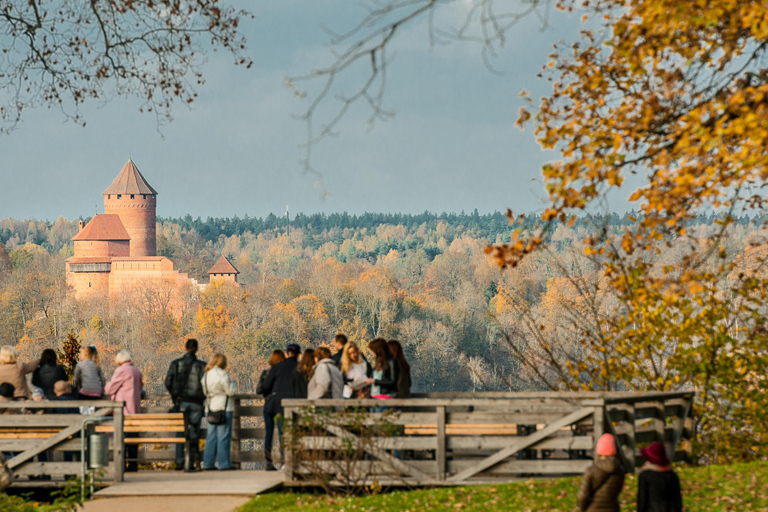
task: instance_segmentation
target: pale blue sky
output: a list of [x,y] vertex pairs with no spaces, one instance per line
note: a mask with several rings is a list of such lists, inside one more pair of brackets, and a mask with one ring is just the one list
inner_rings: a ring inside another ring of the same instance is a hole
[[506,48],[494,65],[505,74],[496,77],[483,66],[479,47],[463,42],[430,49],[425,23],[409,28],[392,48],[394,55],[389,71],[386,105],[397,113],[394,119],[366,130],[367,110],[351,109],[337,137],[325,141],[315,152],[314,162],[330,195],[324,201],[315,176],[302,173],[304,125],[294,118],[307,106],[284,85],[286,77],[302,74],[332,60],[321,25],[343,30],[364,14],[351,1],[286,0],[254,3],[255,19],[244,24],[254,65],[250,70],[231,66],[231,59],[221,52],[210,55],[205,70],[207,82],[190,110],[177,104],[173,122],[158,129],[154,116],[139,113],[136,100],[119,98],[101,107],[90,105],[84,109],[86,128],[65,121],[56,109],[27,110],[23,123],[13,134],[0,136],[0,217],[56,219],[60,214],[70,219],[103,211],[102,193],[130,156],[157,192],[159,216],[263,216],[273,212],[280,215],[288,204],[292,212],[372,211],[395,212],[502,210],[509,207],[518,212],[540,210],[544,198],[539,169],[545,158],[529,130],[522,132],[513,126],[521,103],[517,95],[524,88],[540,96],[546,93],[546,84],[535,76],[558,38],[572,40],[579,24],[554,14],[546,31],[531,17],[512,30]]

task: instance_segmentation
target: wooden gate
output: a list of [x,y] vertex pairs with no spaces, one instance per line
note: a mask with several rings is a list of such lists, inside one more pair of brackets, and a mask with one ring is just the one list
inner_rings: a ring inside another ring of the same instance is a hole
[[[637,445],[657,440],[665,442],[670,454],[674,449],[674,460],[685,460],[690,449],[690,416],[693,393],[483,393],[433,394],[406,400],[284,400],[285,418],[297,425],[321,408],[326,411],[359,408],[366,417],[363,422],[371,425],[382,421],[382,413],[371,410],[384,405],[397,411],[385,420],[397,426],[397,434],[373,443],[361,444],[359,429],[344,428],[343,421],[330,421],[324,428],[311,430],[288,443],[286,485],[316,485],[319,468],[327,467],[332,473],[341,471],[336,450],[355,442],[367,453],[365,459],[346,463],[343,470],[365,475],[369,483],[417,486],[452,485],[508,481],[535,476],[581,474],[592,462],[596,442],[604,432],[614,432],[622,449],[620,453],[628,469],[635,470],[639,453]],[[341,482],[341,475],[330,476]],[[310,459],[302,451],[312,452]]]

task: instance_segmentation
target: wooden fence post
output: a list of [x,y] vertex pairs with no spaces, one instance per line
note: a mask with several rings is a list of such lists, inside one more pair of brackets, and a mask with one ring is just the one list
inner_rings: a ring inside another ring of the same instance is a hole
[[594,458],[597,459],[596,449],[598,441],[604,433],[605,421],[605,415],[604,410],[605,406],[604,401],[602,405],[594,407],[593,418],[593,436],[595,451]]
[[124,478],[124,415],[123,406],[122,405],[114,409],[113,457],[114,471],[114,482],[122,482]]
[[446,472],[446,406],[436,406],[437,422],[437,443],[435,459],[436,463],[436,476],[437,480],[441,481],[445,480]]
[[232,457],[232,464],[240,470],[241,464],[241,417],[240,413],[241,403],[241,399],[237,397],[234,397],[234,407],[232,423],[232,445],[231,449]]

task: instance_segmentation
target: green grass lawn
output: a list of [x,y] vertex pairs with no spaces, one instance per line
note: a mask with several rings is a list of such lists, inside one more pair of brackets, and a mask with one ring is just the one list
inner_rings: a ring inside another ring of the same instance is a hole
[[[258,496],[241,508],[240,512],[296,511],[309,509],[345,512],[376,511],[411,511],[432,510],[530,512],[543,511],[577,512],[576,497],[580,478],[564,478],[551,480],[539,480],[496,485],[397,491],[376,496],[348,498],[332,498],[319,494],[291,493],[275,493]],[[685,510],[689,512],[708,511],[768,511],[768,461],[742,464],[677,469],[683,487]],[[634,511],[637,480],[636,476],[628,475],[622,494],[622,511]]]

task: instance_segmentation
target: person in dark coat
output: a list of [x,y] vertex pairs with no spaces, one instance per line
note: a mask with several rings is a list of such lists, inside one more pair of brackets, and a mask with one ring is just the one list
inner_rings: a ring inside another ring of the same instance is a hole
[[337,334],[334,338],[333,342],[334,346],[335,352],[332,356],[332,359],[335,365],[340,368],[345,345],[347,344],[348,340],[347,336],[343,334]]
[[412,384],[410,366],[405,357],[401,343],[396,340],[387,341],[394,358],[398,361],[400,372],[399,371],[398,390],[395,398],[400,399],[411,398],[411,393],[410,389]]
[[671,467],[671,463],[667,457],[663,443],[655,442],[640,451],[646,462],[641,469],[638,481],[637,512],[682,512],[683,506],[680,483],[678,477]]
[[[293,384],[295,371],[298,364],[297,359],[301,352],[300,347],[296,344],[288,344],[285,351],[286,359],[270,368],[262,386],[262,394],[271,398],[265,402],[264,411],[265,417],[269,415],[273,418],[278,415],[283,415],[282,399],[298,398],[295,393]],[[271,463],[271,436],[268,445],[265,437],[265,459],[267,459],[267,470],[276,470]],[[281,443],[282,431],[282,421],[277,421],[279,443]]]
[[265,453],[266,469],[269,471],[275,470],[272,460],[272,444],[276,419],[271,402],[273,398],[272,394],[264,391],[264,384],[271,368],[285,360],[285,355],[282,350],[274,350],[268,361],[270,368],[263,371],[257,387],[257,393],[261,394],[265,397],[265,401],[263,409],[263,415],[265,426]]
[[617,457],[617,449],[615,438],[610,434],[604,434],[598,441],[596,449],[597,457],[592,466],[588,468],[583,477],[577,497],[579,509],[583,512],[620,512],[620,507],[618,498],[622,490],[626,472]]
[[398,361],[394,357],[386,341],[382,338],[376,338],[369,343],[368,347],[374,355],[375,358],[372,367],[373,373],[371,378],[366,379],[365,383],[371,386],[371,397],[382,399],[395,398],[398,392],[398,383],[400,376],[400,369]]
[[56,382],[68,380],[66,371],[62,365],[57,364],[57,356],[55,351],[51,349],[44,349],[41,355],[39,365],[34,371],[32,375],[32,385],[42,389],[47,400],[52,400],[56,398],[54,387]]
[[165,381],[165,386],[171,396],[174,406],[172,410],[184,413],[185,425],[185,444],[176,444],[176,470],[183,469],[188,472],[199,471],[197,462],[201,460],[199,449],[199,442],[202,418],[204,411],[204,402],[206,397],[202,387],[201,380],[205,373],[206,363],[196,358],[198,343],[196,339],[188,339],[185,346],[186,354],[182,357],[173,361],[170,366]]

